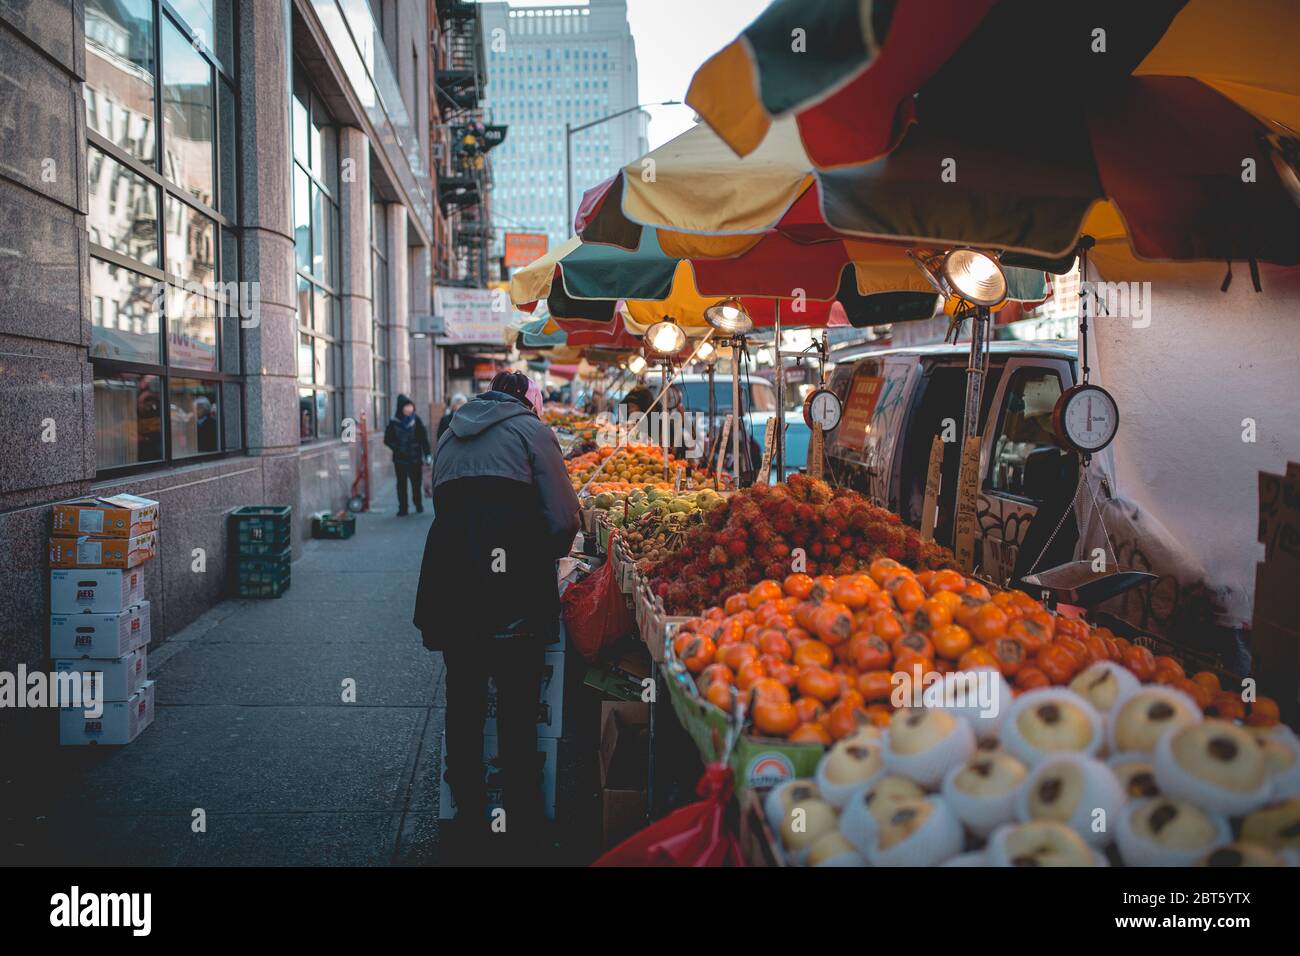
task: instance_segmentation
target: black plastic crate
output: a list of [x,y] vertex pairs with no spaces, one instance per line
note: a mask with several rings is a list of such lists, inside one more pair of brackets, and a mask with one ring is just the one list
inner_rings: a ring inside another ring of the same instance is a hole
[[267,556],[235,556],[231,563],[231,589],[233,594],[240,597],[268,598],[281,596],[290,586],[291,576],[292,548],[286,547],[281,553]]
[[239,556],[269,556],[278,555],[291,544],[292,524],[292,506],[245,506],[235,510],[229,517],[230,553]]

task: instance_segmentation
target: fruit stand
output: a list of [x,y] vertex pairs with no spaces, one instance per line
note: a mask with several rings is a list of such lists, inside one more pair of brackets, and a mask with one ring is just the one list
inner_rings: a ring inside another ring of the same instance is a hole
[[[1269,697],[1244,697],[1234,675],[1186,666],[1172,654],[1154,654],[1145,639],[1049,611],[1025,592],[999,589],[954,570],[950,554],[918,541],[858,496],[798,476],[782,487],[741,490],[704,517],[665,558],[638,564],[633,597],[642,638],[660,662],[672,711],[707,762],[726,754],[742,814],[742,845],[749,863],[764,865],[1171,865],[1297,862],[1294,828],[1300,816],[1300,744]],[[791,541],[816,573],[789,572]],[[842,524],[852,528],[853,549],[829,551]],[[768,576],[778,552],[788,573]],[[790,826],[796,808],[805,828]]]

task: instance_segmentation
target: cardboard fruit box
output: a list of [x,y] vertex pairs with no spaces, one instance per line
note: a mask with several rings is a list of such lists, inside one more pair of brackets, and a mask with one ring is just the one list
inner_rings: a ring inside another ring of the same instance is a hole
[[119,494],[105,497],[91,497],[55,504],[53,511],[53,534],[58,537],[89,535],[103,537],[132,538],[158,529],[158,501],[129,494]]
[[[735,775],[736,795],[741,798],[750,789],[767,789],[791,779],[813,776],[825,749],[818,744],[798,744],[741,733],[733,745],[729,761]],[[700,696],[693,679],[676,655],[669,640],[664,647],[664,671],[674,713],[695,744],[705,762],[716,761],[728,735],[731,718]]]
[[76,537],[52,537],[49,544],[50,566],[54,568],[116,568],[127,569],[135,567],[154,557],[157,551],[157,532],[150,531],[128,538],[80,536]]

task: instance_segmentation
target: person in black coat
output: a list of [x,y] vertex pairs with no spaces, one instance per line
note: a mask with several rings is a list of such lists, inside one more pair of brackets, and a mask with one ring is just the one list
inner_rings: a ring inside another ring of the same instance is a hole
[[467,400],[465,395],[461,393],[456,393],[451,398],[447,409],[440,419],[435,437],[435,441],[440,440],[450,425],[451,420],[456,410],[466,403]]
[[405,395],[399,395],[397,399],[396,411],[385,428],[384,443],[391,451],[396,476],[398,505],[397,517],[406,516],[408,511],[407,483],[409,483],[415,511],[423,513],[421,489],[422,483],[422,464],[431,453],[429,438],[424,424],[417,414],[414,403]]
[[500,372],[490,388],[458,409],[438,445],[433,476],[435,517],[426,542],[414,616],[426,647],[443,653],[447,687],[445,776],[454,796],[461,833],[472,840],[488,837],[483,737],[489,675],[497,688],[498,759],[509,835],[526,843],[537,835],[542,816],[536,725],[545,646],[558,635],[560,610],[555,561],[569,552],[578,529],[579,508],[556,436],[539,418],[528,398],[529,379],[518,372]]

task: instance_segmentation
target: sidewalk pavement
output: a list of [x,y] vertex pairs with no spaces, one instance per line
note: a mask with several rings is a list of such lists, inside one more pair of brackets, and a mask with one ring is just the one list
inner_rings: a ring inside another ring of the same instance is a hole
[[[126,748],[54,748],[42,751],[34,766],[0,768],[0,863],[212,865],[380,865],[437,863],[440,738],[445,714],[441,656],[424,650],[411,619],[421,557],[432,510],[398,519],[392,512],[359,516],[356,537],[346,541],[306,541],[287,593],[277,600],[226,600],[150,655],[150,676],[156,680],[156,722]],[[344,684],[355,680],[355,703],[344,703]],[[195,832],[199,809],[206,818],[206,832]]]

